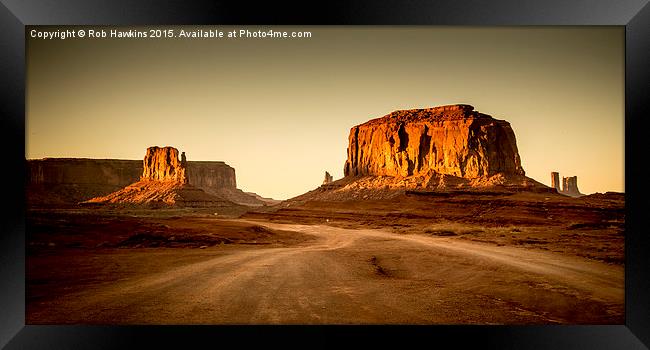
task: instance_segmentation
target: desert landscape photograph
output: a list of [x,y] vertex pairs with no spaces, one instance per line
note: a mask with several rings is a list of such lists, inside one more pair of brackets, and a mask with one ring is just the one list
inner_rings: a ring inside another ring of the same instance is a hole
[[26,324],[125,325],[323,325],[471,325],[625,324],[624,29],[620,27],[273,26],[173,26],[167,27],[29,26],[26,31],[25,197],[26,201]]

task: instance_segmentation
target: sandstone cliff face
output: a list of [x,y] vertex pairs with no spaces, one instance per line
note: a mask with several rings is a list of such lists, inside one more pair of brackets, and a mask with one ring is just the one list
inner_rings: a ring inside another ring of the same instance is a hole
[[142,181],[169,181],[184,184],[189,183],[188,178],[186,175],[186,161],[179,159],[179,154],[177,149],[172,147],[155,147],[148,147],[143,163],[143,172],[141,178]]
[[138,180],[142,172],[142,160],[88,159],[62,158],[46,158],[44,159],[30,160],[26,161],[26,197],[27,205],[31,207],[37,206],[51,206],[60,207],[75,206],[80,201],[110,193]]
[[190,184],[207,190],[212,189],[216,190],[225,188],[232,189],[236,189],[236,180],[235,169],[222,162],[212,161],[189,161],[187,168],[187,172]]
[[66,158],[46,158],[44,159],[29,160],[26,162],[27,170],[27,185],[34,185],[89,184],[103,185],[121,187],[133,182],[137,181],[142,172],[142,160],[92,159]]
[[498,174],[521,176],[525,175],[518,152],[514,133],[509,123],[475,111],[473,107],[468,105],[451,105],[431,108],[396,111],[378,119],[374,119],[352,128],[349,137],[348,158],[344,167],[345,176],[369,175],[402,177],[417,176],[429,176],[433,173],[469,179],[492,176]]

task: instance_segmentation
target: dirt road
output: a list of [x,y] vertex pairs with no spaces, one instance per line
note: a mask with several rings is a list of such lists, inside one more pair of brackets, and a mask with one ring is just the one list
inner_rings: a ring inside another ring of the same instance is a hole
[[306,226],[255,222],[273,228],[295,231],[317,236],[317,240],[290,247],[274,248],[243,248],[222,254],[216,246],[214,257],[166,270],[90,287],[40,302],[39,307],[28,307],[27,323],[134,324],[409,324],[478,324],[624,323],[624,267],[548,252],[538,252],[521,248],[465,242],[452,238],[394,234],[376,230],[349,230],[326,226]]

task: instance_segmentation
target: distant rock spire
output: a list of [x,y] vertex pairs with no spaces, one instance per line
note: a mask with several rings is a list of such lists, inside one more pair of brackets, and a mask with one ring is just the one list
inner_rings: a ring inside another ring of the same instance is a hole
[[577,176],[573,176],[571,177],[563,177],[563,186],[562,193],[571,196],[576,197],[584,195],[579,191],[577,184]]
[[559,179],[559,173],[557,172],[551,172],[551,187],[556,189],[559,192],[561,192],[560,184]]
[[324,180],[322,184],[325,185],[330,183],[333,182],[333,176],[330,175],[328,171],[326,171]]
[[566,195],[573,197],[579,197],[584,195],[579,190],[577,184],[577,176],[566,177],[562,177],[562,188],[560,188],[559,176],[559,172],[551,172],[551,187],[555,188],[558,192],[558,193]]

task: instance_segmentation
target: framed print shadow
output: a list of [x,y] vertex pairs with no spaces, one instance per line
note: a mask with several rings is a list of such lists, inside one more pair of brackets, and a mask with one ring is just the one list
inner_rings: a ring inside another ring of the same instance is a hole
[[158,345],[173,347],[228,341],[244,343],[316,340],[333,344],[351,337],[369,344],[408,339],[466,347],[533,349],[647,349],[650,343],[648,249],[642,218],[649,193],[642,173],[647,105],[650,11],[647,1],[520,2],[418,1],[405,6],[391,1],[301,5],[271,4],[255,7],[206,2],[41,2],[2,0],[3,144],[5,151],[1,281],[0,345],[7,348],[117,348]]

